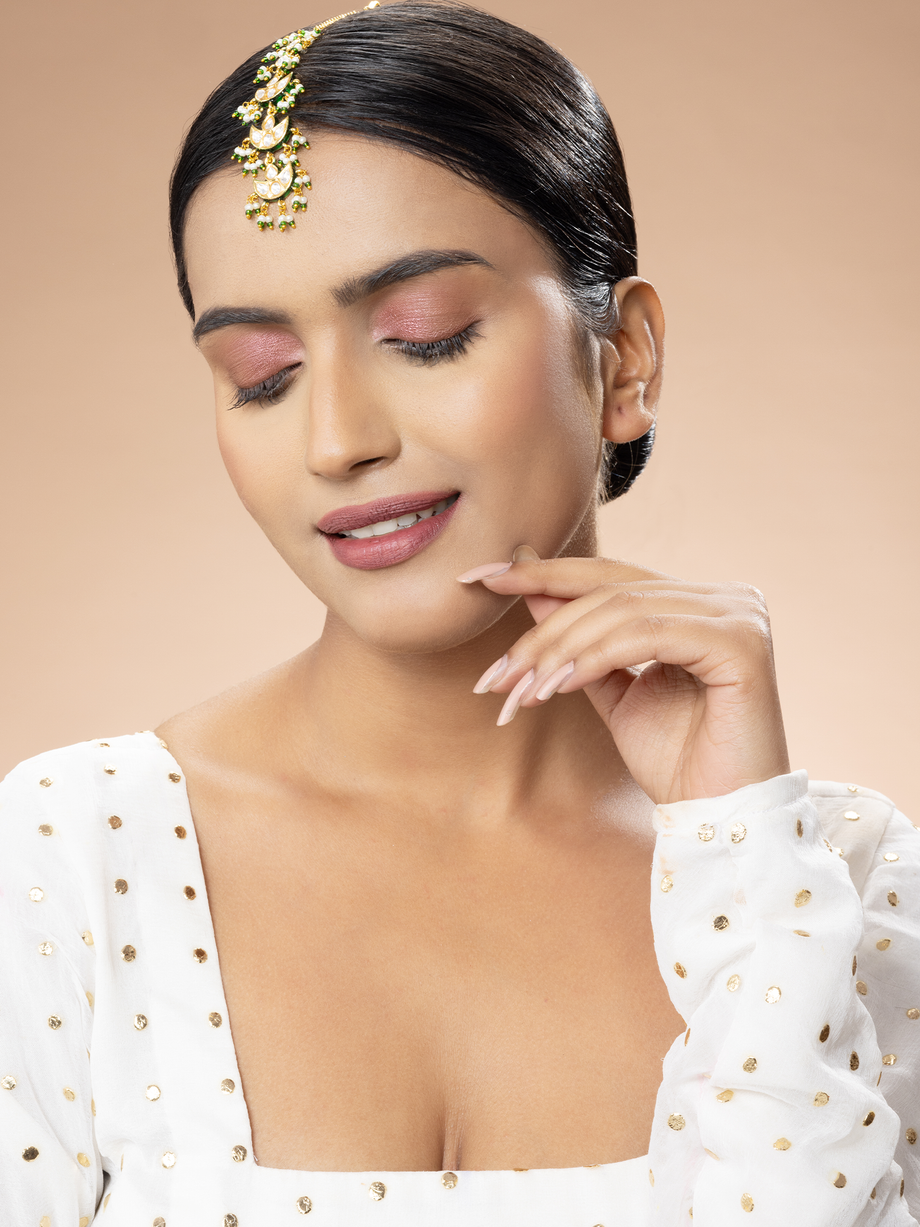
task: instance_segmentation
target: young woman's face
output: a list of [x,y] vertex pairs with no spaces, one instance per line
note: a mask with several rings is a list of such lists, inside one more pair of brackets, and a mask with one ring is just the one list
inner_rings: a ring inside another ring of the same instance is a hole
[[602,383],[547,250],[530,229],[482,192],[445,169],[388,145],[336,134],[318,134],[306,158],[315,187],[294,232],[261,232],[242,213],[250,182],[238,173],[214,174],[199,188],[191,204],[185,236],[200,345],[215,379],[219,444],[228,472],[243,502],[296,575],[361,639],[386,651],[441,651],[480,634],[507,609],[508,599],[456,583],[456,575],[481,563],[508,560],[517,544],[530,543],[543,557],[593,551],[595,487],[601,444]]

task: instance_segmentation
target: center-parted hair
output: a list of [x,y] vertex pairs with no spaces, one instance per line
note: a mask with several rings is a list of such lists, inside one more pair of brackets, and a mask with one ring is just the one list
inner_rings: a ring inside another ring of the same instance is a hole
[[[329,27],[306,53],[296,73],[304,86],[290,117],[308,138],[318,130],[332,130],[384,141],[441,165],[479,186],[540,234],[556,257],[559,273],[585,326],[598,334],[608,333],[617,321],[613,284],[636,273],[636,235],[622,155],[609,115],[592,85],[567,58],[533,34],[491,15],[459,3],[405,0],[375,10],[359,12]],[[233,111],[250,91],[266,47],[249,58],[214,90],[191,125],[174,168],[170,190],[170,223],[180,294],[194,319],[182,239],[186,212],[195,188],[212,173],[232,168],[231,155],[241,135]],[[627,490],[649,459],[652,431],[632,443],[606,445],[601,497],[611,500]],[[298,233],[265,235],[265,242],[297,243]],[[241,210],[246,194],[241,181]]]

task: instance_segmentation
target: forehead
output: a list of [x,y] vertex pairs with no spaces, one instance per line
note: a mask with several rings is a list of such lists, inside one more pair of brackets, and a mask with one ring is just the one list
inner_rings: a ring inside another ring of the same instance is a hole
[[314,182],[307,212],[298,214],[294,232],[261,231],[243,213],[251,181],[233,168],[211,175],[194,193],[186,220],[185,245],[190,286],[198,314],[216,303],[257,300],[271,306],[312,297],[356,275],[417,250],[472,250],[507,277],[554,275],[550,254],[533,230],[483,191],[445,168],[391,145],[346,135],[319,132],[301,159]]

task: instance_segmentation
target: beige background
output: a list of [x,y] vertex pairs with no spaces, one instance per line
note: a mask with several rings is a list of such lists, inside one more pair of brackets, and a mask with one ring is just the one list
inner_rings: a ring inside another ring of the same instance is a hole
[[[641,271],[658,285],[669,314],[669,368],[659,439],[651,469],[627,499],[603,512],[604,550],[693,578],[744,578],[763,588],[770,602],[793,759],[814,775],[871,783],[920,816],[915,750],[918,699],[916,477],[918,458],[915,341],[918,333],[916,68],[920,11],[912,0],[643,0],[493,0],[492,10],[554,41],[592,77],[611,110],[625,149],[639,222]],[[173,286],[166,233],[166,181],[183,129],[209,89],[252,50],[296,26],[334,14],[311,0],[151,0],[7,5],[7,114],[3,220],[8,276],[3,297],[2,597],[0,769],[52,745],[145,727],[298,650],[318,634],[322,614],[238,506],[212,441],[209,379]]]

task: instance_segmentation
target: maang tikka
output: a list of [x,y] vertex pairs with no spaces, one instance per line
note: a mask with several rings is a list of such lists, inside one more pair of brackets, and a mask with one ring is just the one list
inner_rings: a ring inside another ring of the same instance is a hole
[[[265,56],[254,80],[257,89],[253,98],[236,109],[232,116],[250,126],[249,135],[233,152],[232,158],[242,164],[242,175],[253,175],[255,190],[248,198],[245,208],[246,218],[255,218],[260,230],[274,229],[274,220],[270,211],[272,204],[278,206],[278,230],[294,229],[297,224],[292,214],[307,209],[306,191],[312,188],[309,174],[299,165],[298,150],[309,149],[309,144],[296,127],[289,128],[289,112],[304,87],[294,74],[302,55],[325,29],[341,19],[379,6],[379,0],[372,0],[363,10],[353,10],[321,23],[310,30],[300,29],[276,41]],[[289,200],[292,213],[286,209]]]

